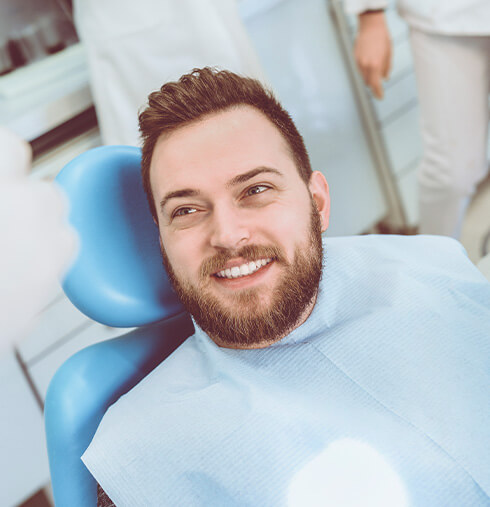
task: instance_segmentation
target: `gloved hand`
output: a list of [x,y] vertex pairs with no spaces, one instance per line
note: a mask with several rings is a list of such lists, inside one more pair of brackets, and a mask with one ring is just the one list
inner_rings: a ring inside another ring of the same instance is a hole
[[392,47],[389,32],[386,23],[385,16],[383,11],[377,12],[366,12],[359,15],[359,23],[358,32],[354,48],[354,56],[360,72],[365,82],[371,89],[374,95],[380,100],[383,96],[383,90],[382,81],[388,79],[391,66]]
[[31,152],[28,144],[10,131],[0,127],[0,236],[1,240],[0,261],[0,354],[16,340],[22,337],[32,324],[34,316],[38,313],[54,294],[59,283],[58,279],[67,268],[75,253],[77,243],[75,233],[67,223],[66,218],[67,204],[58,188],[52,183],[35,181],[27,177],[31,162]]

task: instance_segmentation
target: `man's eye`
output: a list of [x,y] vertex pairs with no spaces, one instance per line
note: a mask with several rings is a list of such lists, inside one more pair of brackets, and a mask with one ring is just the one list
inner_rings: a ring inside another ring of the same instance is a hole
[[172,218],[185,216],[188,215],[195,213],[197,210],[194,208],[187,207],[183,207],[178,209],[173,213]]
[[269,189],[269,187],[264,185],[256,185],[252,187],[251,187],[246,191],[246,195],[249,196],[256,195],[264,192]]

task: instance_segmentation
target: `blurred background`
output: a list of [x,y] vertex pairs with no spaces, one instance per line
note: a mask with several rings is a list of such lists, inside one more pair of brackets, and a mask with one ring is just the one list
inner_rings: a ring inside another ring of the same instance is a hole
[[[376,232],[415,233],[418,223],[417,187],[416,170],[422,154],[417,93],[407,26],[391,5],[386,13],[393,44],[393,65],[383,100],[375,100],[357,72],[352,50],[357,20],[345,14],[342,2],[333,0],[239,0],[239,14],[265,76],[286,109],[290,112],[305,140],[314,168],[325,174],[331,188],[332,210],[329,237]],[[63,166],[77,155],[105,143],[94,103],[94,91],[86,47],[74,24],[74,7],[70,0],[0,0],[0,123],[30,143],[33,153],[33,164],[28,178],[51,181]],[[14,349],[3,353],[0,359],[0,506],[47,506],[52,504],[49,489],[49,474],[43,427],[43,402],[48,384],[57,368],[71,355],[90,344],[122,334],[125,330],[109,328],[89,320],[68,301],[60,290],[37,317],[35,323]],[[471,260],[476,263],[490,249],[490,180],[488,176],[480,185],[471,203],[463,225],[461,240]]]

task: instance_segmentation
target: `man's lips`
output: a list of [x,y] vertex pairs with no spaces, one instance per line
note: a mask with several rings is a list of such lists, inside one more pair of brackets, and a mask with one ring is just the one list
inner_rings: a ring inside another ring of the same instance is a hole
[[237,259],[229,261],[223,269],[214,273],[213,276],[219,279],[227,280],[231,280],[239,278],[248,277],[260,271],[275,259],[269,257],[267,258],[260,258],[253,261],[248,261]]

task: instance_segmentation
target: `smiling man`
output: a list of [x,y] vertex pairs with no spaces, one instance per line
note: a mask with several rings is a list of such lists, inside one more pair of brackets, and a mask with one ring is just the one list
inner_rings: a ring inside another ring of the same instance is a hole
[[[305,320],[313,308],[321,274],[322,256],[321,233],[328,227],[329,209],[328,185],[322,173],[312,171],[303,141],[286,111],[256,80],[241,78],[229,72],[217,74],[206,68],[189,79],[195,86],[166,85],[165,91],[151,94],[151,106],[140,116],[140,125],[145,141],[143,160],[143,180],[155,221],[159,226],[164,264],[178,294],[198,324],[220,346],[243,348],[263,347],[278,340]],[[172,107],[181,108],[178,102],[185,103],[185,120],[178,118]]]
[[150,184],[155,202],[165,266],[180,297],[201,328],[220,346],[240,348],[262,347],[277,341],[305,320],[313,308],[321,274],[322,256],[321,233],[328,223],[329,207],[328,185],[320,172],[312,172],[308,165],[302,172],[309,177],[307,183],[302,179],[288,145],[281,132],[264,113],[248,105],[236,105],[183,127],[169,135],[161,136],[155,146],[150,167]]
[[159,231],[163,261],[176,292],[194,319],[195,334],[108,411],[82,460],[117,506],[245,506],[328,505],[328,498],[335,498],[335,505],[382,505],[451,506],[489,505],[489,479],[488,338],[490,334],[490,285],[466,258],[458,243],[448,238],[371,236],[322,240],[321,234],[328,228],[330,205],[327,181],[320,172],[312,171],[304,143],[287,112],[258,81],[206,68],[194,72],[150,95],[148,108],[139,116],[143,140],[142,175],[149,205]]

